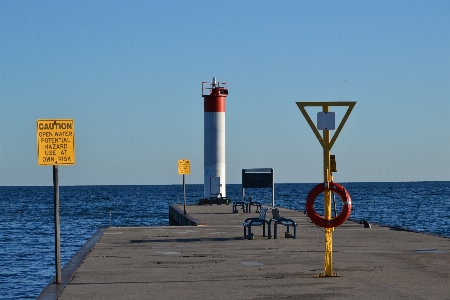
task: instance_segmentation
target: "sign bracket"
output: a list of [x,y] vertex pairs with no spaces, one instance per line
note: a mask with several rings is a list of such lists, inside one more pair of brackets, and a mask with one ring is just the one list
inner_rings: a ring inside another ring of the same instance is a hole
[[[296,102],[296,103],[312,130],[324,150],[331,150],[335,142],[341,131],[352,111],[356,103],[357,102]],[[348,108],[336,131],[330,141],[325,141],[320,134],[316,126],[308,114],[305,107],[309,106],[322,106],[324,112],[329,110],[324,107],[335,106],[348,106]]]

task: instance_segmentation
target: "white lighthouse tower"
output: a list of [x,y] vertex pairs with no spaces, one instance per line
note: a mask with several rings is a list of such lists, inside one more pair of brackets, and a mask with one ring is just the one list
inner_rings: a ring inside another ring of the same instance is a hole
[[226,174],[225,151],[225,124],[226,98],[228,95],[228,90],[225,82],[217,82],[215,76],[211,83],[207,82],[202,82],[202,96],[204,99],[204,197],[205,199],[226,197]]

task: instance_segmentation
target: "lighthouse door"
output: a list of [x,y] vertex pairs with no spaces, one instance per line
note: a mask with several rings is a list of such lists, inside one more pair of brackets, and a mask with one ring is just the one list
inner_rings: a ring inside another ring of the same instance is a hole
[[211,196],[215,197],[216,196],[220,194],[220,177],[211,177],[210,180],[210,192]]

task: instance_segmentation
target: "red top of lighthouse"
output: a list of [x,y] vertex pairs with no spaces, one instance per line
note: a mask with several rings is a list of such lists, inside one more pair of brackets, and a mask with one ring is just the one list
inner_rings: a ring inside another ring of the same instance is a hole
[[[226,98],[228,95],[228,90],[226,87],[226,82],[216,82],[216,78],[214,77],[212,83],[206,82],[202,82],[202,96],[204,99],[204,112],[226,112]],[[209,94],[205,94],[206,90],[210,90]],[[205,84],[209,84],[211,87],[205,87]]]

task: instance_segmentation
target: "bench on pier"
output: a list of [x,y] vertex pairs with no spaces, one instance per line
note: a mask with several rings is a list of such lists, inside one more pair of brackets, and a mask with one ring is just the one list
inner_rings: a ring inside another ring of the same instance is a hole
[[258,213],[262,206],[263,205],[259,202],[254,202],[251,196],[249,196],[248,199],[249,203],[248,201],[247,208],[248,206],[247,211],[249,213],[251,213],[251,206],[256,206],[256,213]]
[[[251,231],[252,226],[263,226],[263,237],[265,237],[265,227],[267,223],[268,231],[268,237],[270,240],[271,236],[271,231],[270,222],[266,219],[266,215],[268,208],[266,207],[261,207],[259,217],[255,218],[248,218],[243,222],[244,232],[244,239],[246,238],[250,240],[254,239],[253,238],[252,229]],[[248,235],[247,232],[247,228],[248,230]]]
[[239,202],[233,202],[232,208],[233,212],[234,213],[238,213],[238,206],[242,206],[241,207],[243,211],[243,213],[249,212],[248,211],[248,203],[244,202],[240,201],[242,202],[237,201]]
[[227,205],[229,205],[231,199],[222,196],[222,193],[220,193],[215,196],[216,197],[210,197],[209,200],[209,205],[212,205],[214,203],[218,205],[221,205],[223,203]]
[[[285,218],[280,216],[280,213],[278,208],[273,208],[272,211],[272,219],[270,219],[270,224],[273,220],[274,224],[274,239],[277,239],[277,225],[280,224],[287,227],[287,232],[285,233],[285,237],[288,238],[296,238],[296,228],[299,224],[296,224],[294,220]],[[294,230],[293,236],[290,232],[290,226],[292,226]]]

